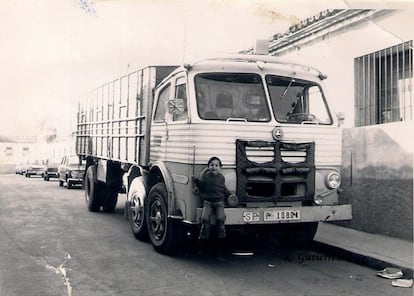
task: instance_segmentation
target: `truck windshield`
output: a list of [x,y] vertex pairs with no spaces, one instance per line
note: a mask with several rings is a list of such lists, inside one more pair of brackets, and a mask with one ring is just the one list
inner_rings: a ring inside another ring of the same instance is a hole
[[259,74],[241,73],[206,73],[195,76],[195,80],[197,99],[197,110],[200,118],[208,120],[226,120],[237,121],[260,122],[266,122],[270,120],[270,115],[262,80]]
[[278,122],[295,124],[303,124],[307,123],[312,124],[323,124],[328,125],[332,124],[332,118],[327,106],[321,89],[319,85],[313,82],[301,80],[293,78],[282,77],[273,75],[266,75],[266,81],[270,96],[272,108],[276,119]]

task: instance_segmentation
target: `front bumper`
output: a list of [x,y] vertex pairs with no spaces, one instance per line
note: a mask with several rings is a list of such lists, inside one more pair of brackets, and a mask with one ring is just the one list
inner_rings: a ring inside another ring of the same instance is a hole
[[56,177],[57,179],[58,175],[58,172],[50,171],[49,171],[45,173],[48,175],[46,176],[51,177]]
[[[315,206],[293,207],[283,207],[261,208],[225,208],[226,221],[225,222],[226,225],[242,225],[253,224],[262,225],[269,224],[292,223],[315,222],[335,221],[342,220],[348,220],[352,219],[352,209],[351,205],[338,205],[336,206]],[[281,219],[276,219],[272,221],[265,221],[265,212],[270,211],[287,211],[285,210],[294,211],[300,211],[300,219],[291,220]],[[201,218],[202,208],[197,208],[197,214],[196,219],[197,223],[201,223]],[[254,221],[245,221],[244,216],[245,218],[247,212],[252,214],[250,215],[255,217]]]
[[72,184],[81,184],[83,183],[83,179],[81,178],[68,178],[67,180],[68,184],[70,182]]
[[37,170],[33,169],[31,170],[27,170],[26,174],[29,175],[43,175],[44,171],[42,170]]

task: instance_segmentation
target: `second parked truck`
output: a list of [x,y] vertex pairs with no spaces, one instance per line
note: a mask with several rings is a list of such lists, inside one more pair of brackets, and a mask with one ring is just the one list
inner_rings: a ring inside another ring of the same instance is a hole
[[80,100],[78,113],[76,150],[80,160],[86,160],[84,187],[87,206],[90,211],[114,211],[119,193],[126,193],[125,211],[133,234],[140,240],[149,239],[157,252],[174,255],[190,237],[197,237],[201,223],[202,202],[192,180],[204,173],[209,157],[216,156],[221,159],[227,188],[237,196],[238,203],[225,206],[225,226],[230,230],[266,232],[277,234],[280,238],[307,242],[313,239],[319,221],[351,220],[351,205],[339,204],[338,190],[341,182],[341,132],[335,115],[329,106],[323,87],[324,75],[314,68],[282,61],[269,56],[253,55],[234,55],[201,60],[181,66],[149,66],[118,78],[93,90]]

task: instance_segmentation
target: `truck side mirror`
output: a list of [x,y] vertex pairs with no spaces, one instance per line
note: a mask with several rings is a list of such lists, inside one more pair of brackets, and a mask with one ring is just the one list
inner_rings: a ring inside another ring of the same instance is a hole
[[168,108],[168,112],[171,114],[180,114],[184,112],[185,110],[185,103],[183,99],[175,98],[177,99],[169,100],[167,103]]

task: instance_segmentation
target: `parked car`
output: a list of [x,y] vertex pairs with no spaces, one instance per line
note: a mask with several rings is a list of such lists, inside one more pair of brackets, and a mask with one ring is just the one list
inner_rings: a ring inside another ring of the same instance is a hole
[[62,159],[61,163],[58,167],[58,172],[59,186],[64,186],[65,183],[68,189],[72,188],[73,185],[82,185],[83,181],[83,177],[85,166],[85,161],[81,161],[77,155],[65,155]]
[[51,177],[52,178],[58,178],[58,167],[60,163],[60,160],[56,159],[47,159],[45,163],[46,165],[45,169],[43,173],[43,177],[44,181],[49,181]]
[[15,173],[21,175],[23,174],[23,170],[25,163],[23,162],[18,164],[17,164],[15,168]]
[[36,160],[32,160],[27,163],[23,168],[22,171],[25,177],[30,177],[34,175],[42,176],[46,166],[45,165],[43,160],[38,160],[37,158]]

